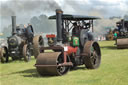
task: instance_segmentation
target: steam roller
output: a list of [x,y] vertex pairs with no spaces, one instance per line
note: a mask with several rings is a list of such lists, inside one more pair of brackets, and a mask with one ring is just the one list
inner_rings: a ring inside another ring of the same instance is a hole
[[118,30],[118,35],[116,40],[116,44],[118,49],[128,48],[128,19],[124,19],[126,18],[122,19],[120,19],[122,20],[116,23]]
[[[38,73],[43,76],[48,75],[56,76],[60,76],[65,74],[71,69],[73,69],[80,65],[85,65],[86,68],[91,69],[95,69],[99,67],[100,66],[101,58],[101,53],[99,44],[95,41],[93,35],[89,31],[91,28],[93,31],[93,20],[96,19],[100,19],[97,17],[76,15],[63,14],[63,12],[61,9],[57,9],[56,11],[56,15],[50,16],[49,19],[56,19],[57,27],[57,35],[53,34],[48,34],[46,35],[47,41],[48,46],[44,46],[40,47],[40,51],[39,54],[36,59],[36,63],[35,66]],[[72,35],[69,35],[70,34]]]

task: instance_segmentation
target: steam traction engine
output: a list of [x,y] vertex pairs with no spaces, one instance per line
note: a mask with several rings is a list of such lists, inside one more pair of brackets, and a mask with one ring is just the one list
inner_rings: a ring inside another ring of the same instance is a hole
[[[41,47],[40,49],[41,53],[38,55],[35,66],[40,75],[62,75],[66,74],[69,70],[71,68],[73,68],[79,65],[81,65],[85,64],[86,68],[90,69],[94,69],[99,67],[101,59],[101,53],[100,48],[97,42],[95,42],[93,36],[91,32],[89,32],[89,30],[91,27],[93,32],[93,19],[100,19],[97,17],[83,16],[73,15],[63,14],[63,11],[59,9],[56,10],[56,15],[49,17],[49,19],[56,19],[57,27],[57,40],[56,37],[54,34],[48,35],[46,35],[48,42],[49,47]],[[45,50],[53,50],[49,52]]]
[[116,41],[117,48],[128,48],[128,20],[126,19],[122,19],[122,20],[116,23],[118,28],[118,32],[117,30],[118,34]]
[[39,51],[39,46],[43,46],[43,41],[42,36],[38,35],[34,36],[34,33],[32,25],[28,25],[27,27],[21,26],[23,27],[17,26],[16,25],[16,16],[12,16],[12,35],[9,37],[7,39],[8,46],[3,46],[0,51],[1,61],[2,62],[8,62],[9,56],[13,59],[11,60],[14,60],[24,58],[24,59],[27,63],[30,59],[31,55],[34,55],[36,57],[38,55]]

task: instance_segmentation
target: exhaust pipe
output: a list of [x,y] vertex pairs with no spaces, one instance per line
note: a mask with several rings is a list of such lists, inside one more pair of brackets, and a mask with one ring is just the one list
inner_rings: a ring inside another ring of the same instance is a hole
[[60,41],[62,41],[62,17],[63,11],[60,9],[56,9],[56,20],[57,32],[57,39],[58,43]]
[[16,16],[12,16],[12,35],[16,34]]

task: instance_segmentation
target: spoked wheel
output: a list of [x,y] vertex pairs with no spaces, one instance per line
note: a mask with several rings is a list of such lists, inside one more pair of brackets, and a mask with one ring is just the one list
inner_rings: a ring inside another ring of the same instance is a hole
[[39,54],[40,52],[40,47],[44,46],[44,42],[42,36],[38,35],[34,37],[33,40],[33,50],[34,56],[36,59]]
[[8,61],[8,51],[7,47],[2,47],[4,48],[0,48],[0,59],[1,63],[9,62]]
[[30,49],[28,45],[24,45],[23,49],[23,53],[24,61],[29,62],[31,58],[31,54]]
[[83,51],[85,55],[84,57],[85,61],[84,59],[85,63],[85,66],[89,69],[94,69],[99,67],[100,66],[101,58],[101,53],[100,48],[98,43],[93,41],[89,41],[85,43]]
[[61,53],[62,52],[55,52],[51,53],[40,53],[38,57],[37,58],[36,65],[35,65],[37,70],[39,74],[44,76],[45,75],[56,75],[60,76],[65,74],[69,71],[70,67],[68,66],[64,66],[60,65],[63,63],[63,57]]
[[[58,64],[57,70],[59,75],[63,75],[67,73],[69,71],[70,67],[68,66],[59,66],[59,64],[62,64],[64,62],[62,54],[58,57],[57,62],[57,66]],[[69,58],[67,56],[67,60],[69,63]]]

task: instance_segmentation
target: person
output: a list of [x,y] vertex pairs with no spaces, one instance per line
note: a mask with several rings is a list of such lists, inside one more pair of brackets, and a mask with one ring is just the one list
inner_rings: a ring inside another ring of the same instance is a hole
[[115,31],[114,35],[114,39],[118,38],[117,37],[117,33]]
[[72,30],[72,36],[80,34],[78,33],[79,31],[78,26],[76,22],[74,23],[73,24],[74,28]]
[[25,34],[28,40],[28,42],[32,42],[34,35],[34,33],[32,25],[28,24],[27,28],[26,26],[24,26],[25,30]]
[[122,24],[121,23],[117,23],[116,25],[118,29],[119,33],[120,32],[122,28]]

